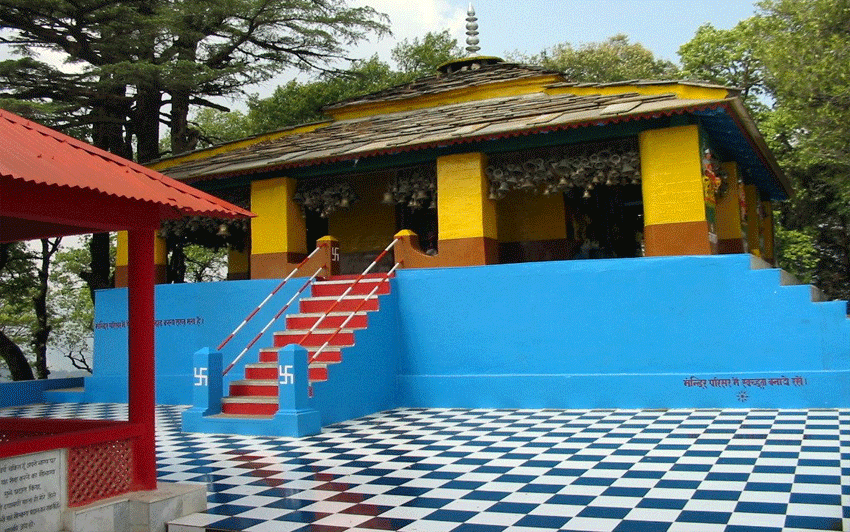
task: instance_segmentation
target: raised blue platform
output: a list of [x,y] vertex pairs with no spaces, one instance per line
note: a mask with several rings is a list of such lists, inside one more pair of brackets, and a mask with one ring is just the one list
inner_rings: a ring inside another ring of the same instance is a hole
[[[669,408],[688,407],[809,408],[850,406],[850,327],[844,302],[812,302],[810,286],[782,285],[784,277],[777,269],[752,269],[750,255],[544,262],[460,268],[399,270],[389,295],[381,296],[381,312],[369,314],[370,328],[356,332],[356,346],[343,350],[343,363],[329,367],[329,382],[315,384],[309,407],[320,412],[322,425],[396,407],[576,408]],[[165,404],[191,404],[193,382],[192,354],[202,347],[216,346],[274,287],[277,281],[239,281],[204,284],[162,285],[157,287],[157,400]],[[126,401],[126,291],[100,291],[96,305],[95,376],[86,379],[85,401]],[[299,287],[292,281],[222,353],[226,365]],[[257,348],[271,345],[271,336],[275,326],[242,361],[255,361]],[[243,378],[239,366],[227,378]]]

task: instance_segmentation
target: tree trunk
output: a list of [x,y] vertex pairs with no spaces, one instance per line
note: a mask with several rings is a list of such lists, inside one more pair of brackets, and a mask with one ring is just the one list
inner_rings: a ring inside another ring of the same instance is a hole
[[137,148],[138,162],[144,164],[160,157],[159,144],[159,115],[162,104],[162,92],[160,88],[151,84],[138,87],[137,101],[133,124],[137,141]]
[[32,380],[35,378],[32,370],[25,356],[19,347],[0,330],[0,355],[6,363],[11,373],[13,381]]
[[184,249],[182,242],[167,242],[169,250],[166,269],[166,283],[185,283],[186,261]]
[[92,302],[95,300],[95,290],[110,288],[114,285],[111,275],[110,246],[109,233],[94,233],[89,243],[90,261],[88,270],[81,270],[79,275],[87,284]]
[[172,101],[171,122],[171,147],[173,155],[191,151],[197,143],[197,139],[192,133],[188,125],[189,99],[189,90],[171,90]]
[[33,338],[33,346],[36,356],[35,365],[36,373],[39,379],[46,379],[50,373],[47,367],[46,353],[49,336],[52,328],[49,323],[49,317],[47,309],[47,299],[50,263],[53,255],[61,242],[61,237],[52,241],[48,239],[41,239],[42,252],[41,257],[41,264],[38,270],[38,289],[33,299],[36,316],[36,327]]

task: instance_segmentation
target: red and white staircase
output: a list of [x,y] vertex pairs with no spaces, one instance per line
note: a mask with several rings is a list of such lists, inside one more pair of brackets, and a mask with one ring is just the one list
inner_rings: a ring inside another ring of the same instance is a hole
[[[311,288],[311,296],[299,300],[299,313],[286,315],[286,330],[274,333],[273,347],[259,349],[259,363],[249,363],[245,365],[245,379],[231,382],[228,397],[222,398],[222,413],[232,415],[249,415],[272,416],[278,411],[278,380],[279,374],[277,351],[288,344],[301,344],[308,352],[309,359],[308,376],[310,383],[328,380],[328,366],[342,362],[342,348],[354,345],[354,330],[367,328],[368,322],[368,312],[379,310],[378,295],[390,293],[389,281],[385,279],[385,274],[369,274],[354,285],[357,276],[335,276],[323,281],[316,281]],[[325,315],[317,328],[304,340],[305,334]],[[338,329],[352,313],[360,309],[337,334]],[[353,284],[354,289],[337,304],[340,297]],[[331,343],[316,356],[316,352],[333,336]],[[377,285],[377,290],[374,296],[363,302]]]

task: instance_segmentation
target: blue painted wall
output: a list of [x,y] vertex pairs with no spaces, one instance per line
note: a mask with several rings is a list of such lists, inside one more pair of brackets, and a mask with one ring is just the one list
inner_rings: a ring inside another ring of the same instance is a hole
[[399,319],[397,304],[398,288],[392,280],[390,294],[380,296],[380,311],[368,313],[368,328],[355,331],[355,346],[342,349],[342,363],[328,365],[328,381],[314,383],[314,396],[312,406],[320,412],[323,425],[355,418],[397,407],[397,365],[400,358]]
[[[193,379],[192,360],[193,354],[202,347],[215,348],[278,284],[280,280],[255,280],[249,281],[160,285],[156,287],[156,319],[160,321],[156,328],[157,401],[161,404],[191,404]],[[127,289],[112,289],[96,292],[95,314],[94,375],[85,379],[85,401],[127,402],[127,329],[123,326],[127,318]],[[303,280],[294,279],[280,290],[222,351],[225,367],[245,347],[303,284]],[[257,361],[259,348],[272,346],[271,333],[284,328],[282,316],[278,326],[271,327],[264,338],[259,340],[225,379],[225,390],[230,381],[244,378],[244,364]],[[297,313],[297,300],[290,310]]]
[[[381,297],[382,311],[369,314],[370,328],[356,333],[357,346],[343,350],[343,363],[329,367],[330,382],[315,384],[314,404],[325,424],[395,407],[490,407],[527,408],[823,407],[850,406],[850,327],[844,302],[812,303],[808,286],[779,286],[779,270],[751,270],[749,255],[706,256],[533,263],[464,268],[401,270],[393,282],[391,295]],[[157,287],[157,318],[164,320],[199,316],[203,321],[190,325],[164,324],[157,329],[158,402],[187,404],[191,403],[192,353],[205,346],[214,347],[276,285],[277,281],[239,281],[196,285],[165,285]],[[86,400],[126,401],[126,329],[95,329],[95,376],[86,380]],[[226,365],[299,286],[286,287],[234,344],[223,350]],[[125,290],[98,293],[96,323],[126,320]],[[228,377],[243,378],[238,367]],[[256,347],[271,345],[271,338],[259,342]],[[253,351],[246,361],[257,360]]]
[[402,347],[399,368],[399,405],[417,407],[553,407],[557,408],[746,406],[753,407],[847,406],[850,402],[850,327],[843,302],[811,303],[808,286],[779,286],[779,270],[751,270],[748,255],[549,262],[434,270],[402,270],[397,277]]
[[45,402],[45,392],[52,390],[68,388],[74,388],[83,386],[83,377],[67,377],[65,378],[7,382],[0,383],[0,408]]

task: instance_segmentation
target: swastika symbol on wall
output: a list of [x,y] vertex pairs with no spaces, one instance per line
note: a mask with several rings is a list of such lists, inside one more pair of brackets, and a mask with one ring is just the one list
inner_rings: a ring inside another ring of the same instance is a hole
[[197,380],[194,383],[195,386],[207,386],[208,382],[207,367],[194,367],[194,376]]
[[284,366],[279,366],[279,375],[281,379],[279,384],[283,385],[294,384],[294,375],[290,372],[294,366],[290,365],[286,365]]
[[332,256],[332,261],[337,262],[340,260],[340,256],[339,249],[338,247],[333,247],[331,248]]

